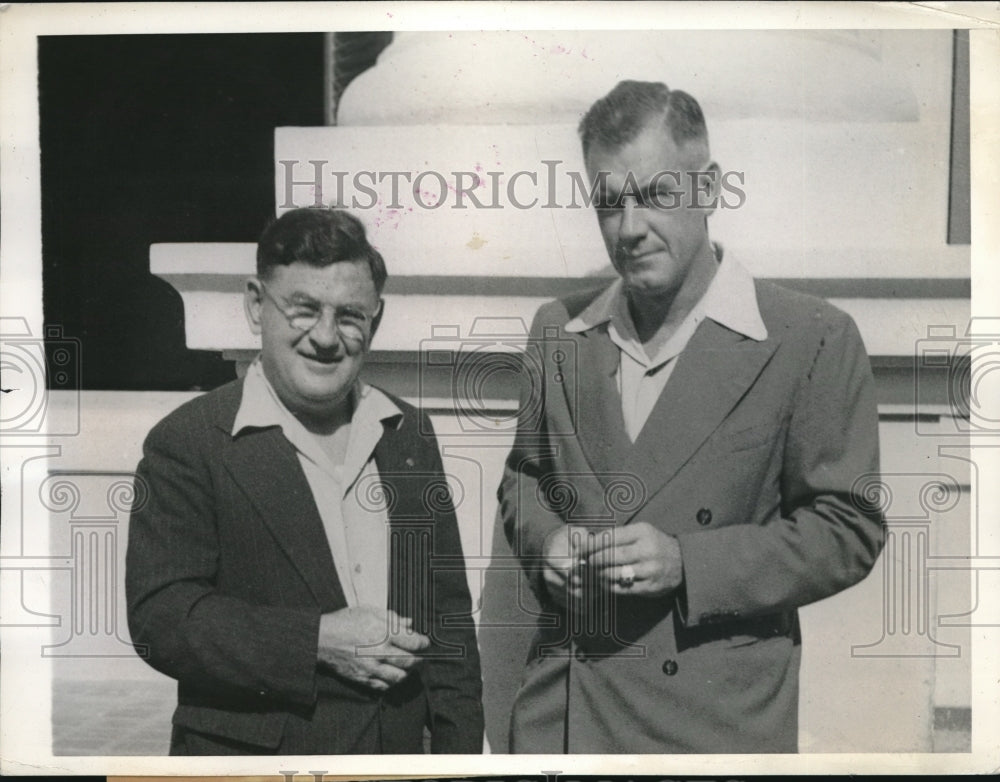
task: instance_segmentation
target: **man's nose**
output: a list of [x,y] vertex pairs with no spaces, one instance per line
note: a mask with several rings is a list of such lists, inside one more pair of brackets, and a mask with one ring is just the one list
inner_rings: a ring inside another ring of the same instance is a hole
[[319,320],[309,333],[309,338],[318,349],[330,351],[343,347],[343,342],[336,321],[336,316],[329,308],[325,308]]
[[620,244],[631,244],[641,239],[646,233],[648,229],[645,214],[645,209],[629,199],[622,205],[621,219],[618,230]]

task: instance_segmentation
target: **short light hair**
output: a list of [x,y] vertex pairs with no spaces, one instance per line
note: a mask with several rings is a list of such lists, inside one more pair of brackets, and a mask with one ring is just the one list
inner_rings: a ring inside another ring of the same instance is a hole
[[610,149],[617,149],[632,141],[647,127],[661,119],[669,130],[673,141],[680,147],[697,141],[708,151],[708,134],[703,113],[696,99],[682,90],[670,90],[665,83],[626,80],[620,82],[606,95],[595,102],[581,120],[578,131],[581,138],[584,156],[594,144]]

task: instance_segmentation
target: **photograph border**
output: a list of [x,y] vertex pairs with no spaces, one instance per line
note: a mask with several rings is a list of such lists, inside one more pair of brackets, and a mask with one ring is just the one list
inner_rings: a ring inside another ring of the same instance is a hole
[[[1000,201],[1000,95],[1000,11],[994,3],[637,3],[571,2],[386,2],[382,3],[196,3],[4,5],[0,10],[0,237],[0,313],[24,318],[32,334],[43,334],[37,36],[201,32],[329,32],[335,18],[338,30],[623,29],[969,29],[972,217],[972,316],[1000,320],[1000,221],[995,205]],[[401,758],[379,756],[230,758],[54,757],[48,744],[51,716],[51,661],[40,658],[38,649],[50,641],[46,628],[2,628],[3,657],[0,672],[0,769],[4,774],[215,775],[268,775],[278,778],[295,768],[301,776],[323,768],[328,775],[393,777],[499,775],[661,775],[835,773],[985,773],[1000,768],[1000,685],[1000,628],[973,628],[972,752],[959,754],[856,753],[775,756],[745,755],[405,756],[406,776],[398,776]],[[985,481],[980,498],[980,543],[1000,551],[1000,491]],[[1000,440],[972,443],[972,451],[981,475],[1000,475]],[[10,564],[11,518],[17,524],[16,509],[4,508],[2,539],[4,562]],[[4,615],[16,595],[1,594]]]

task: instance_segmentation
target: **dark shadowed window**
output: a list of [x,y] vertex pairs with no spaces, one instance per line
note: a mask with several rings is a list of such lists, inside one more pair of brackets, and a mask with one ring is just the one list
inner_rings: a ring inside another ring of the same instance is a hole
[[44,311],[46,327],[61,327],[63,336],[81,340],[80,371],[84,389],[172,390],[212,388],[235,376],[233,366],[218,354],[185,349],[182,301],[174,288],[149,273],[149,245],[156,242],[254,242],[273,211],[273,128],[324,124],[324,35],[318,34],[66,36],[39,38],[39,59]]

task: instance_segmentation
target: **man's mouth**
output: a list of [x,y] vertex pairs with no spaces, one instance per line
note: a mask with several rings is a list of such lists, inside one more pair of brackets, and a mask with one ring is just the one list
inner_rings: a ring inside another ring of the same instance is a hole
[[309,362],[325,366],[330,366],[339,364],[343,357],[335,354],[326,355],[298,354]]
[[617,257],[618,261],[625,264],[631,264],[640,263],[647,259],[651,256],[655,254],[655,250],[650,252],[640,253],[618,252]]

